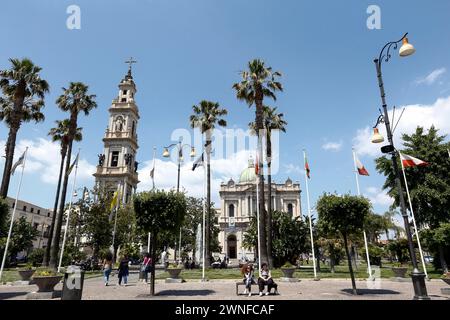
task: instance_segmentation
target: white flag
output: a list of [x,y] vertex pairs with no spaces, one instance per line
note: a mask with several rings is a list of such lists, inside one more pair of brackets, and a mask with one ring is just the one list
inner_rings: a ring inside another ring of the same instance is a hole
[[25,150],[24,152],[20,158],[18,160],[13,166],[11,170],[11,175],[14,175],[15,170],[19,165],[23,165],[24,161],[25,154]]

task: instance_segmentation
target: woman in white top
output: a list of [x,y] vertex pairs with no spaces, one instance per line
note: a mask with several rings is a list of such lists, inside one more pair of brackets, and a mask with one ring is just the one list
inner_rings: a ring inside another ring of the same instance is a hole
[[262,296],[263,294],[264,288],[267,284],[267,292],[264,294],[268,296],[271,290],[274,286],[274,282],[271,276],[270,270],[268,269],[268,265],[264,262],[261,266],[260,276],[258,279],[259,291],[259,295]]

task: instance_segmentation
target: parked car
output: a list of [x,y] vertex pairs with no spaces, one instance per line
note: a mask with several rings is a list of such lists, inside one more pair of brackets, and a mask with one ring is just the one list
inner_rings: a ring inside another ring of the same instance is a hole
[[426,263],[432,263],[433,261],[433,257],[431,256],[424,256],[424,259]]

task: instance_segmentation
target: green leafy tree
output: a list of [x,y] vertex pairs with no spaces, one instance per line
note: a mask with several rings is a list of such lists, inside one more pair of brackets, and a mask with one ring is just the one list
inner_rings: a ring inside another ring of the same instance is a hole
[[[181,254],[186,258],[187,256],[187,252],[192,252],[193,257],[195,258],[196,252],[196,236],[198,231],[198,227],[200,224],[200,233],[203,223],[203,201],[201,198],[189,197],[187,199],[187,210],[182,228],[182,250],[185,252]],[[218,240],[218,236],[220,231],[218,227],[218,220],[216,212],[213,208],[210,216],[211,235],[210,248],[211,252],[221,252],[221,248]],[[211,202],[211,209],[215,205]],[[197,263],[200,261],[194,261]]]
[[136,224],[135,213],[132,205],[127,205],[118,209],[116,232],[114,248],[116,253],[120,246],[122,251],[124,247],[127,247],[128,252],[130,258],[133,252],[134,255],[133,258],[135,258],[135,247],[131,244],[136,243],[137,238],[136,229]]
[[450,223],[441,223],[439,227],[435,229],[424,229],[420,234],[421,240],[423,239],[425,246],[432,252],[434,256],[433,263],[436,269],[440,267],[444,273],[449,272],[447,261],[450,261]]
[[264,174],[262,157],[263,155],[262,148],[262,144],[264,125],[264,98],[269,98],[276,100],[275,92],[283,90],[282,83],[276,80],[281,77],[281,73],[277,71],[272,71],[272,67],[267,67],[262,59],[255,59],[248,62],[248,70],[242,71],[241,76],[242,78],[240,82],[234,84],[233,87],[236,91],[236,97],[240,100],[245,101],[249,107],[255,105],[255,121],[259,158],[257,159],[258,171],[259,195],[259,206],[260,218],[259,235],[261,239],[260,243],[261,261],[269,261],[267,248],[266,219],[264,189]]
[[44,114],[40,111],[44,106],[44,96],[49,90],[49,86],[47,82],[40,77],[41,68],[33,64],[30,59],[25,58],[23,59],[9,59],[11,64],[11,68],[7,70],[0,70],[0,88],[3,94],[0,98],[0,121],[4,121],[9,129],[8,138],[6,143],[5,152],[6,156],[0,192],[0,198],[6,198],[8,194],[11,170],[13,163],[17,134],[23,122],[35,121],[36,123],[44,121]]
[[0,198],[0,239],[1,239],[7,236],[8,230],[8,225],[9,207],[8,203],[6,199]]
[[[439,228],[441,222],[446,223],[450,221],[450,177],[450,162],[448,152],[450,143],[444,143],[446,136],[438,135],[438,131],[433,125],[427,132],[421,127],[417,127],[415,132],[411,135],[403,134],[402,137],[404,147],[401,152],[415,157],[430,163],[425,167],[414,167],[405,169],[412,204],[418,228],[427,225],[432,229]],[[394,206],[399,207],[399,196],[395,183],[394,174],[390,160],[385,157],[376,158],[376,167],[379,172],[386,176],[386,180],[383,187],[388,190],[388,194],[395,199]],[[445,261],[440,261],[445,264]]]
[[[298,217],[293,218],[286,213],[278,211],[273,211],[273,218],[272,236],[273,240],[273,257],[275,266],[279,267],[288,262],[295,264],[300,255],[304,252],[308,250],[309,230],[306,224]],[[253,248],[257,248],[257,222],[256,217],[252,217],[249,227],[244,234],[244,238],[243,243],[244,247],[249,249]]]
[[70,82],[69,88],[63,88],[63,94],[58,97],[56,101],[57,104],[60,109],[70,114],[69,121],[69,125],[67,137],[67,142],[68,146],[66,159],[64,179],[62,185],[61,198],[57,215],[52,242],[52,245],[49,264],[52,268],[56,269],[56,266],[60,242],[61,230],[64,212],[65,202],[70,171],[69,170],[71,163],[71,158],[73,142],[77,134],[77,127],[78,115],[82,112],[87,116],[91,110],[97,107],[97,103],[94,101],[96,96],[88,93],[88,86],[80,82]]
[[[51,128],[48,135],[52,137],[52,142],[60,142],[60,155],[61,157],[59,174],[58,179],[57,188],[54,205],[51,223],[48,236],[47,248],[46,246],[43,262],[43,266],[48,266],[49,259],[56,218],[56,214],[58,207],[62,178],[64,166],[64,161],[67,154],[69,135],[70,119],[65,119],[61,121],[57,120],[56,123],[56,127]],[[74,137],[74,141],[82,141],[82,128],[77,128],[76,133]]]
[[387,228],[387,223],[386,218],[382,216],[371,212],[366,216],[366,218],[364,222],[364,230],[366,231],[367,237],[368,242],[372,243],[376,243],[381,234],[385,232],[388,227]]
[[351,257],[348,246],[348,241],[350,236],[360,233],[363,227],[366,216],[369,214],[371,206],[368,200],[363,197],[348,195],[341,196],[333,194],[323,194],[319,199],[316,206],[320,222],[325,232],[339,232],[344,240],[344,248],[346,252],[350,274],[351,274],[353,293],[357,295],[357,292]]
[[[284,119],[283,113],[278,113],[276,107],[273,108],[268,106],[263,106],[263,113],[264,121],[263,121],[266,137],[266,155],[268,171],[267,170],[268,181],[268,185],[271,186],[272,184],[272,175],[271,171],[272,161],[272,133],[275,129],[286,133],[286,127],[287,123]],[[272,245],[272,201],[268,201],[267,204],[266,227],[267,237],[267,250],[269,266],[273,268]],[[256,131],[256,122],[249,123],[250,128]],[[268,188],[268,199],[272,199],[272,188]]]
[[[33,242],[38,236],[39,232],[27,221],[25,217],[21,217],[14,221],[7,255],[8,259],[12,261],[16,259],[17,254],[23,251],[27,251],[33,247]],[[2,255],[3,255],[6,243],[6,238],[2,247]]]
[[[150,192],[144,192],[137,194],[133,200],[136,217],[136,222],[142,233],[151,233],[151,252],[152,260],[156,263],[156,248],[158,241],[159,235],[164,232],[168,232],[177,233],[183,222],[187,207],[186,196],[182,193],[172,191],[168,192],[160,190],[154,190]],[[150,295],[155,295],[155,268],[152,268],[151,276]]]
[[220,107],[219,103],[203,100],[197,105],[193,105],[193,113],[190,117],[190,124],[192,128],[199,128],[205,139],[206,162],[207,168],[207,191],[206,202],[207,206],[206,211],[205,242],[206,258],[205,256],[206,265],[210,266],[211,262],[210,260],[211,252],[211,248],[210,248],[212,236],[211,224],[210,223],[212,213],[211,210],[211,165],[212,135],[214,129],[217,125],[223,127],[227,125],[226,121],[221,117],[227,115],[227,110]]
[[408,240],[406,239],[396,239],[398,240],[391,241],[388,243],[387,248],[395,258],[396,258],[399,263],[403,264],[407,263],[410,259],[409,248]]

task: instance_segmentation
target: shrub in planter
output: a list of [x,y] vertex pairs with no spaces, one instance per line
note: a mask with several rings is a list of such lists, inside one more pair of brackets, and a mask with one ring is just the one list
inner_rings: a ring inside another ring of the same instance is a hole
[[168,268],[167,266],[167,271],[172,279],[177,279],[183,268],[183,266],[181,265],[173,264],[169,264]]
[[37,270],[33,269],[33,265],[30,263],[29,262],[26,266],[18,270],[19,275],[22,281],[29,281],[31,277],[35,272]]
[[49,268],[40,268],[42,269],[37,269],[34,275],[33,276],[34,283],[38,286],[38,292],[50,292],[54,291],[54,287],[59,283],[62,277],[62,275]]
[[44,250],[46,249],[40,248],[36,248],[38,249],[33,249],[31,253],[28,256],[28,262],[32,264],[34,266],[40,266],[42,263],[44,255]]
[[405,264],[399,263],[395,263],[391,269],[394,273],[395,277],[404,278],[405,278],[406,273],[408,269],[408,266]]
[[[369,257],[371,265],[377,265],[381,267],[381,259],[384,252],[383,248],[380,247],[372,244],[368,244]],[[367,258],[365,247],[361,248],[360,253],[364,260],[367,260],[366,256]]]
[[283,272],[284,277],[288,278],[292,278],[294,273],[296,269],[296,267],[289,262],[287,262],[281,267],[281,271]]

